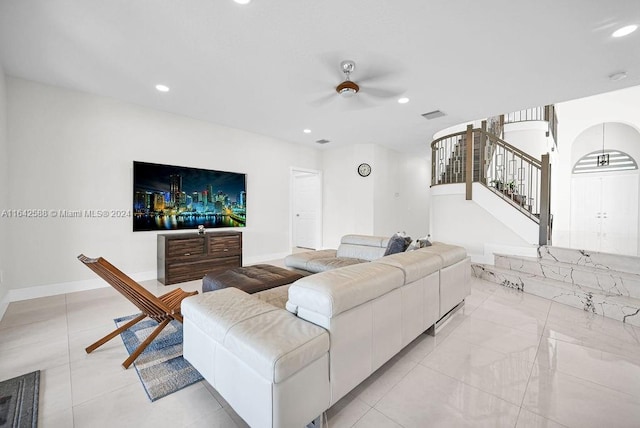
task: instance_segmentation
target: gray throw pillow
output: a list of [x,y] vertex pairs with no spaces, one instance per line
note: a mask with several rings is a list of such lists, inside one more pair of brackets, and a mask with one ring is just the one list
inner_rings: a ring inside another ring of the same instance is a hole
[[404,252],[411,242],[411,238],[402,236],[398,234],[394,234],[389,240],[384,256],[385,256],[397,253]]

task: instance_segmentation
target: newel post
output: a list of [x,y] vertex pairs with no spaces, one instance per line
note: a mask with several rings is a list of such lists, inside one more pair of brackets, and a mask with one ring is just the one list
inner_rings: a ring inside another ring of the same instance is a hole
[[465,166],[466,188],[466,200],[472,200],[472,193],[473,171],[473,126],[468,124],[466,131],[466,138],[465,136],[466,146],[465,148],[466,152]]
[[539,230],[539,245],[546,245],[549,243],[550,233],[550,168],[549,153],[542,155],[541,164],[541,174],[540,207]]

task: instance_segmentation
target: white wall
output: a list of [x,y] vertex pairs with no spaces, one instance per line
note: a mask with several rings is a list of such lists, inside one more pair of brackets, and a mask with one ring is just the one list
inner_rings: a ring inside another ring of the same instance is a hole
[[[8,153],[6,109],[6,86],[4,70],[0,64],[0,212],[8,208],[9,190],[9,168]],[[6,270],[9,265],[7,258],[9,245],[8,240],[8,219],[0,217],[0,270],[1,272],[0,277],[2,280],[0,283],[0,318],[2,315],[6,305],[3,303],[8,291],[8,282],[6,276]]]
[[[429,164],[427,158],[407,155],[373,144],[362,144],[323,151],[324,188],[323,213],[324,219],[324,230],[323,243],[326,248],[337,248],[343,235],[349,233],[368,234],[389,236],[398,231],[404,231],[410,236],[415,238],[424,236],[428,233],[429,217]],[[357,167],[362,163],[369,163],[373,169],[369,177],[360,177],[357,172]]]
[[401,230],[414,239],[426,236],[429,232],[429,200],[430,170],[428,160],[426,156],[418,158],[414,156],[409,156],[378,146],[376,153],[376,168],[379,172],[374,178],[375,182],[374,195],[374,235],[389,236]]
[[[352,233],[361,234],[372,234],[374,205],[373,201],[374,187],[374,177],[380,173],[375,165],[372,145],[353,145],[345,147],[327,150],[322,153],[323,177],[323,247],[328,248],[337,248],[343,235]],[[372,167],[372,174],[368,177],[360,177],[357,172],[357,168],[360,163],[369,163]]]
[[[489,212],[473,200],[469,201],[465,199],[465,184],[460,184],[432,187],[431,204],[431,224],[433,240],[463,246],[474,261],[483,262],[489,262],[485,256],[486,248],[531,247],[532,245],[512,230],[496,216],[495,211]],[[494,195],[490,195],[505,209],[510,210],[514,216],[521,216],[523,221],[531,222],[521,214]],[[474,187],[474,198],[479,195],[481,185],[477,184]],[[506,223],[511,223],[510,219],[505,219]],[[483,189],[489,194],[489,190]]]
[[504,125],[504,141],[505,141],[537,159],[541,160],[542,154],[551,153],[553,145],[553,136],[546,137],[546,133],[548,129],[548,123],[544,121],[530,121],[528,122],[522,122],[507,124]]
[[[289,252],[289,183],[291,166],[320,169],[320,157],[317,150],[234,129],[153,110],[105,98],[7,77],[8,100],[10,183],[9,206],[13,209],[38,209],[49,210],[72,209],[132,209],[132,160],[247,173],[247,227],[243,229],[245,262],[258,261],[281,256]],[[133,232],[131,219],[49,218],[11,219],[9,239],[12,249],[6,275],[12,289],[64,283],[91,278],[93,274],[76,260],[76,255],[103,256],[127,273],[153,273],[156,269],[156,232]],[[0,148],[5,146],[0,136]]]
[[[628,125],[640,132],[640,85],[630,88],[557,104],[556,109],[559,123],[558,128],[558,144],[557,165],[552,166],[552,208],[554,212],[553,245],[570,247],[571,172],[573,165],[573,159],[596,149],[588,149],[590,139],[597,146],[597,126],[604,122],[617,122]],[[582,143],[574,149],[576,142],[581,133],[596,125],[596,128],[586,133],[586,145],[582,148]],[[639,161],[638,149],[629,148],[627,153]],[[589,133],[593,133],[593,138],[589,138]]]

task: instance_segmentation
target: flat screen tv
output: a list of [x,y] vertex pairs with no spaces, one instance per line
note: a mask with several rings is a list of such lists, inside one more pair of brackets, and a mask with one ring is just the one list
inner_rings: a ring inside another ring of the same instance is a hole
[[201,225],[208,228],[246,227],[246,174],[133,161],[133,231],[142,231],[196,229]]

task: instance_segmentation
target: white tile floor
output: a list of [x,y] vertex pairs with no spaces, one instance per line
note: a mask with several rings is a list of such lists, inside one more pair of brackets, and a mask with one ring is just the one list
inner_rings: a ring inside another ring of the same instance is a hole
[[[422,335],[327,412],[329,427],[444,427],[475,426],[498,427],[640,427],[640,329],[473,278],[472,291],[465,305],[435,337]],[[135,308],[109,287],[88,291],[12,303],[0,323],[0,378],[5,379],[38,369],[42,370],[39,427],[233,427],[246,426],[220,396],[204,381],[152,403],[148,400],[134,369],[124,370],[120,365],[127,355],[121,340],[116,338],[90,355],[85,354],[84,347],[113,329],[113,318],[134,313]],[[151,280],[143,285],[159,294],[171,289]],[[185,289],[200,289],[200,280],[178,285]]]

